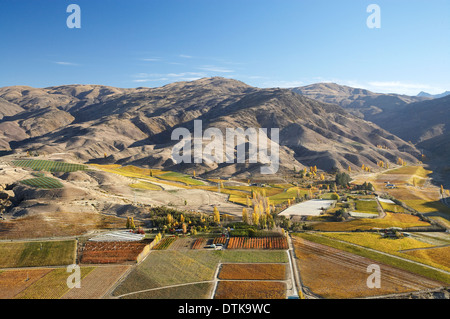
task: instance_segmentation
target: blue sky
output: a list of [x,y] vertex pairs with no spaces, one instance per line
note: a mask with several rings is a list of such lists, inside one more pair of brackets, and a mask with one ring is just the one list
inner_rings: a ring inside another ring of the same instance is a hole
[[[439,93],[450,89],[450,1],[446,0],[346,0],[342,1],[276,0],[114,0],[107,1],[93,0],[2,0],[0,4],[0,86],[21,85],[43,87],[67,84],[101,84],[122,87],[155,87],[176,81],[189,80],[212,76],[220,76],[237,79],[257,87],[291,87],[320,82],[331,82],[369,89],[378,92],[391,92],[415,95],[423,90],[432,93]],[[81,29],[69,29],[66,24],[67,6],[73,2],[81,7]],[[369,29],[365,23],[369,15],[366,11],[368,4],[378,4],[381,9],[381,29]]]

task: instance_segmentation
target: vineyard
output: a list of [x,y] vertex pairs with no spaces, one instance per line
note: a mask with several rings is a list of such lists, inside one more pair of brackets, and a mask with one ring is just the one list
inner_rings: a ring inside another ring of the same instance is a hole
[[169,248],[170,245],[174,243],[177,238],[178,237],[169,237],[162,239],[158,244],[153,247],[153,250],[164,250],[168,248]]
[[83,249],[83,253],[81,261],[82,263],[91,264],[119,263],[123,262],[132,261],[136,261],[138,257],[147,245],[146,243],[138,242],[87,242]]
[[206,242],[206,239],[204,238],[199,238],[197,239],[196,239],[192,246],[192,249],[199,249],[203,248]]
[[215,239],[214,237],[213,244],[224,244],[222,245],[226,244],[226,242],[227,238],[225,237],[216,237]]
[[286,237],[265,237],[253,238],[235,237],[231,237],[228,243],[227,249],[288,249],[288,245]]
[[86,170],[87,166],[86,165],[66,163],[62,162],[43,160],[18,160],[11,163],[16,166],[28,168],[39,171],[58,172],[73,172],[81,170]]
[[38,188],[47,189],[56,189],[63,188],[63,184],[59,181],[55,179],[48,177],[35,177],[37,178],[25,179],[27,180],[22,180],[21,183],[26,185]]
[[275,264],[274,263],[268,264],[260,263],[262,264],[254,263],[246,264],[240,263],[235,264],[223,264],[220,270],[219,279],[224,280],[286,280],[286,264]]
[[264,281],[220,281],[217,288],[216,293],[214,297],[216,299],[286,299],[286,285],[284,282]]

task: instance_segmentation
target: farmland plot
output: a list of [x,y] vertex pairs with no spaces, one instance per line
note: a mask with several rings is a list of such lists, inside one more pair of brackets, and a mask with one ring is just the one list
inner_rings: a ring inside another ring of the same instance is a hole
[[[373,260],[331,247],[309,241],[298,237],[293,237],[295,252],[298,259],[298,267],[301,274],[303,284],[316,294],[326,298],[353,298],[410,292],[419,290],[437,288],[443,286],[443,283],[433,280],[390,266],[377,262]],[[378,264],[381,268],[381,288],[377,289],[369,289],[367,286],[367,277],[368,279],[367,267],[372,264]]]
[[120,263],[130,261],[137,261],[138,256],[141,254],[147,245],[146,243],[140,242],[87,242],[83,250],[81,262],[87,264],[95,264],[116,263]]
[[286,285],[284,282],[268,281],[220,281],[216,290],[215,299],[286,299]]
[[285,264],[254,264],[256,263],[248,264],[240,263],[238,264],[222,264],[219,274],[219,279],[224,280],[286,280],[286,273],[287,269]]

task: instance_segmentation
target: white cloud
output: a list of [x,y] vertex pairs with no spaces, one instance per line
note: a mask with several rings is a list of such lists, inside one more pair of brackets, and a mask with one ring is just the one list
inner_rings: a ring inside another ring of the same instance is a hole
[[194,58],[192,56],[183,54],[180,54],[179,57],[189,59]]
[[369,89],[376,92],[385,93],[394,93],[412,95],[417,95],[421,91],[425,91],[433,94],[438,93],[442,93],[444,90],[440,88],[431,86],[426,84],[414,83],[408,83],[397,81],[373,81],[368,83]]
[[60,65],[73,66],[77,66],[78,64],[70,62],[59,61],[55,61],[54,63]]
[[140,60],[148,62],[154,62],[161,61],[161,59],[159,58],[143,58]]
[[223,73],[232,73],[235,71],[230,69],[229,69],[212,65],[206,65],[199,68],[200,69],[206,71],[212,72]]
[[276,87],[283,88],[291,88],[295,87],[302,86],[305,84],[303,81],[294,81],[296,80],[291,81],[287,81],[279,80],[281,81],[273,80],[271,81],[266,81],[262,83],[261,82],[261,87],[266,88],[272,88]]

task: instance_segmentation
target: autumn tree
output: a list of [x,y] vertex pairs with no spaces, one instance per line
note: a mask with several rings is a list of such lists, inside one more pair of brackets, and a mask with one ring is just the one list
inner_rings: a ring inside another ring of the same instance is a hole
[[220,224],[220,215],[219,211],[215,205],[213,211],[214,218],[215,219],[213,219],[215,223]]
[[248,224],[248,213],[246,208],[244,207],[242,211],[242,219],[244,223]]

